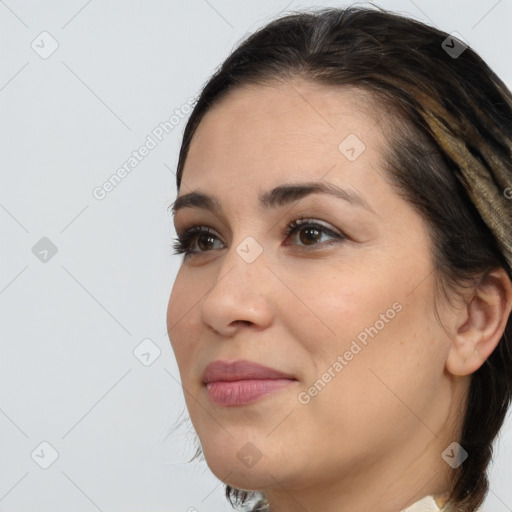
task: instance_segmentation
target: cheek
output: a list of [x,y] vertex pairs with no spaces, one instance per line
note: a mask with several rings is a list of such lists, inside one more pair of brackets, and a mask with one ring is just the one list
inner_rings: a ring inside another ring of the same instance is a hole
[[183,324],[186,324],[193,319],[195,308],[207,292],[207,288],[204,282],[204,277],[196,276],[190,275],[184,267],[181,267],[178,272],[174,281],[169,300],[167,312],[167,328],[171,330],[171,334]]
[[[397,280],[387,288],[360,287],[356,293],[342,294],[337,310],[331,313],[331,326],[336,330],[336,336],[328,345],[329,359],[331,366],[338,356],[343,356],[343,378],[338,380],[338,396],[344,397],[347,406],[357,414],[363,414],[361,407],[365,402],[368,414],[379,410],[382,415],[399,416],[409,414],[401,400],[409,405],[416,404],[421,409],[423,399],[428,400],[428,387],[434,373],[442,373],[442,354],[443,338],[430,307],[430,290],[428,286],[409,295],[408,289]],[[333,388],[331,398],[335,400],[336,394]],[[344,391],[348,389],[352,391],[348,394]]]
[[[181,285],[182,281],[178,275],[174,281],[169,300],[167,310],[167,329],[170,335],[173,333],[178,320],[182,314],[182,312],[186,298],[185,294],[186,288]],[[171,337],[171,342],[173,341]]]
[[[201,296],[201,291],[194,287],[190,280],[185,279],[180,270],[175,280],[169,299],[167,311],[167,329],[172,348],[175,354],[180,371],[189,366],[194,354],[194,340],[199,339],[198,331],[199,327],[196,320],[197,315],[195,311]],[[182,378],[186,378],[186,373],[182,373]]]
[[[296,315],[296,322],[293,327],[295,339],[300,339],[309,359],[312,363],[304,375],[304,386],[310,386],[328,372],[344,377],[330,379],[327,387],[331,388],[330,398],[335,399],[334,388],[342,387],[357,390],[357,400],[375,400],[377,407],[380,397],[393,394],[377,379],[381,374],[390,387],[395,385],[409,395],[410,383],[418,383],[424,377],[428,377],[430,367],[435,371],[441,370],[442,362],[439,351],[442,340],[432,309],[433,293],[431,282],[427,281],[411,293],[410,279],[405,268],[390,264],[387,269],[385,263],[376,270],[371,270],[375,265],[361,265],[365,272],[358,271],[355,267],[349,272],[342,268],[323,278],[316,276],[313,287],[303,283],[301,298],[310,308],[303,308],[304,314]],[[351,398],[344,393],[340,393],[349,403]]]
[[301,314],[296,316],[295,336],[302,339],[308,352],[321,359],[324,365],[328,360],[334,360],[352,347],[352,342],[358,342],[361,347],[365,347],[373,339],[382,338],[385,332],[391,330],[398,317],[403,316],[405,293],[399,277],[390,277],[389,273],[367,271],[371,266],[362,265],[364,272],[359,269],[342,266],[322,275],[308,277],[302,284],[301,300],[307,307],[301,307]]

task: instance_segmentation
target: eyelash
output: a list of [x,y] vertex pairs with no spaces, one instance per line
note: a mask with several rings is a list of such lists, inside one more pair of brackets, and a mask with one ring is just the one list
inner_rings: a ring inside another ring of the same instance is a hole
[[[194,226],[182,232],[183,234],[174,238],[173,249],[173,255],[185,254],[185,258],[195,254],[205,254],[212,251],[192,251],[190,248],[193,241],[197,239],[200,235],[206,234],[213,235],[216,239],[217,237],[215,233],[209,226]],[[338,241],[342,241],[348,239],[345,235],[337,233],[318,223],[317,223],[310,219],[301,218],[292,221],[287,227],[285,233],[287,237],[300,229],[298,228],[309,228],[313,227],[333,237]],[[313,246],[318,245],[323,245],[320,243],[314,243]]]

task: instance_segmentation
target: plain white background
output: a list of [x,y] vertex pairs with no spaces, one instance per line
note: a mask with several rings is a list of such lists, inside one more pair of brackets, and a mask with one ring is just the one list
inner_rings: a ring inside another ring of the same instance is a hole
[[[184,401],[165,325],[167,301],[181,258],[170,254],[174,232],[167,208],[176,196],[174,171],[185,120],[178,116],[238,41],[280,13],[316,6],[346,6],[350,2],[191,0],[187,2],[148,0],[0,1],[0,227],[2,239],[0,254],[0,512],[139,512],[182,511],[217,512],[233,510],[224,497],[224,487],[201,462],[186,463],[194,451],[190,423],[168,435],[183,411]],[[510,86],[512,82],[511,0],[467,1],[390,0],[375,3],[461,35]],[[487,512],[512,511],[512,490],[508,484],[512,470],[512,421],[502,431],[491,473],[491,491],[483,509]],[[157,142],[117,186],[98,199],[94,194],[152,135]],[[174,116],[166,131],[160,126]]]

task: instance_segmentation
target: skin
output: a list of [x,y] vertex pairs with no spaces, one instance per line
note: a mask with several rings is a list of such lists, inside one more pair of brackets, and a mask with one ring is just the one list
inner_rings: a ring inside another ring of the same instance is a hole
[[[470,289],[450,307],[438,296],[437,301],[444,327],[434,317],[435,283],[426,221],[389,185],[380,159],[386,148],[386,128],[371,115],[372,105],[367,95],[356,89],[341,90],[300,80],[234,89],[204,116],[192,141],[179,195],[198,190],[216,196],[223,210],[215,214],[200,208],[186,208],[176,213],[175,226],[177,234],[194,225],[209,225],[215,232],[214,245],[193,243],[192,249],[203,252],[184,259],[175,280],[169,302],[167,319],[169,334],[185,392],[186,404],[210,470],[223,482],[239,488],[265,491],[273,512],[310,511],[397,512],[427,495],[446,493],[453,470],[440,455],[457,437],[471,373],[478,369],[498,343],[510,310],[512,290],[505,273],[497,269],[478,290]],[[248,359],[294,375],[297,381],[275,393],[246,406],[222,407],[211,404],[201,379],[205,366],[216,359]],[[257,196],[283,183],[322,180],[358,194],[368,203],[370,210],[324,194],[313,194],[276,209],[262,209]],[[306,405],[298,402],[298,394],[308,390],[358,338],[397,302],[401,308],[358,353]],[[287,237],[284,231],[291,220],[305,217],[347,237],[340,241],[323,231],[309,243],[303,226]],[[352,132],[367,148],[351,162],[337,147]],[[235,250],[248,236],[256,240],[264,252],[249,264]],[[262,456],[249,468],[236,455],[250,441]]]

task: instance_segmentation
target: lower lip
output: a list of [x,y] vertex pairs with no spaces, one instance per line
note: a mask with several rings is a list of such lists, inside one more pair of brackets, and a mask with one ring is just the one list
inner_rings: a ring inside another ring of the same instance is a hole
[[222,406],[237,406],[249,404],[263,397],[276,392],[296,381],[287,379],[247,379],[249,380],[229,381],[218,381],[209,383],[206,385],[209,398],[214,404]]

